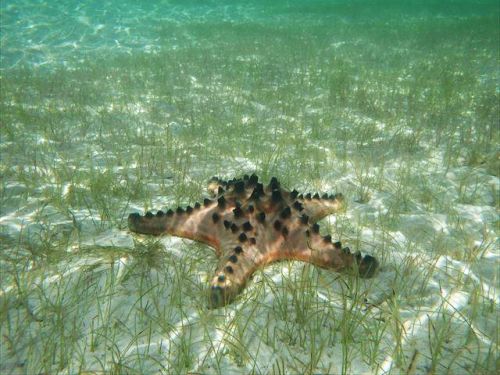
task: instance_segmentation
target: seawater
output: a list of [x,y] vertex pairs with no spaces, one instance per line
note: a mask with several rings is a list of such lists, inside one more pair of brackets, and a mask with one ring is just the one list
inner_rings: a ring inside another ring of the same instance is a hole
[[[299,28],[304,24],[328,22],[334,29],[338,23],[352,23],[354,28],[363,26],[363,22],[403,20],[408,17],[443,17],[469,17],[475,15],[487,15],[498,11],[498,5],[495,1],[467,0],[387,1],[367,0],[345,1],[336,0],[284,1],[256,0],[252,1],[204,0],[122,1],[81,1],[5,0],[0,3],[1,25],[1,43],[0,66],[3,72],[20,66],[54,68],[62,65],[69,68],[75,63],[122,54],[132,54],[140,52],[153,53],[167,49],[184,48],[190,43],[196,43],[196,35],[190,35],[189,25],[207,24],[216,31],[220,24],[264,23],[279,28],[280,24],[293,23]],[[187,26],[178,34],[165,32],[165,25]]]

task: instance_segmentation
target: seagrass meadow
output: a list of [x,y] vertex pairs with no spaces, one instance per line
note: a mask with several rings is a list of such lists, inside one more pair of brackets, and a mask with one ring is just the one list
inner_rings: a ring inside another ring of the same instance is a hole
[[[122,1],[25,0],[0,2],[0,373],[7,374],[493,374],[499,372],[499,195],[500,179],[499,118],[499,4],[495,1],[160,1],[152,2]],[[208,308],[209,285],[217,263],[216,254],[207,245],[173,236],[146,236],[129,231],[127,215],[193,206],[209,196],[205,187],[212,176],[228,179],[254,175],[266,184],[276,176],[284,189],[310,193],[344,194],[346,209],[320,220],[320,234],[376,258],[381,266],[373,278],[365,279],[297,261],[282,261],[257,270],[233,302],[218,308]]]

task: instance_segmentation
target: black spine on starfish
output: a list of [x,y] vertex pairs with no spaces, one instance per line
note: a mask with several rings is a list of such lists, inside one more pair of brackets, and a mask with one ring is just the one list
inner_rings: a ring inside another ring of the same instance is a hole
[[244,287],[251,274],[259,267],[280,259],[294,259],[312,263],[321,267],[338,271],[358,266],[361,277],[373,277],[378,264],[373,257],[353,254],[338,243],[331,243],[331,235],[321,236],[317,221],[330,214],[337,212],[343,208],[344,200],[341,194],[330,196],[308,195],[304,197],[294,190],[290,192],[283,189],[277,179],[273,178],[267,187],[258,182],[257,176],[253,175],[245,178],[226,181],[216,178],[210,179],[208,191],[212,194],[212,199],[205,198],[203,205],[195,204],[195,210],[189,206],[185,209],[168,210],[166,214],[159,210],[155,216],[150,212],[143,216],[136,213],[130,214],[128,221],[129,227],[133,232],[156,235],[168,234],[191,239],[205,243],[214,248],[219,259],[215,274],[211,281],[210,307],[218,307],[231,302]]

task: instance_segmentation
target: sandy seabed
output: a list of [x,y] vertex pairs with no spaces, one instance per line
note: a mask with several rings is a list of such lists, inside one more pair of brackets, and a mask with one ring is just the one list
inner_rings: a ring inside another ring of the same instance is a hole
[[[69,373],[338,374],[485,374],[498,372],[499,254],[498,243],[499,162],[498,143],[498,77],[495,29],[475,16],[407,15],[399,21],[356,19],[356,8],[287,8],[268,15],[262,6],[173,6],[161,13],[158,7],[107,3],[95,7],[67,2],[35,8],[29,0],[2,4],[1,105],[0,171],[2,178],[0,209],[1,335],[0,372],[7,374]],[[381,269],[374,279],[361,280],[296,262],[279,262],[257,272],[236,302],[218,310],[207,310],[206,288],[217,260],[210,248],[181,238],[135,236],[125,228],[128,213],[190,205],[206,196],[203,186],[211,175],[232,178],[255,172],[266,180],[275,174],[286,188],[308,192],[344,193],[348,202],[346,212],[321,221],[322,232],[380,260]],[[317,20],[332,10],[343,12],[332,27]],[[471,25],[469,40],[455,35]],[[425,45],[439,35],[439,48]]]

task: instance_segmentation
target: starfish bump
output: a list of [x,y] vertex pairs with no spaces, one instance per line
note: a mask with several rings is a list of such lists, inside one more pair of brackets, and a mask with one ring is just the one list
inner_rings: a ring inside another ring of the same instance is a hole
[[202,242],[214,248],[219,261],[211,283],[209,307],[219,307],[232,302],[245,286],[248,279],[257,268],[278,260],[290,259],[308,262],[323,268],[339,271],[357,268],[361,277],[373,277],[378,266],[377,260],[369,255],[362,257],[359,252],[354,254],[339,242],[331,242],[331,235],[321,236],[317,221],[344,208],[344,199],[341,194],[323,195],[299,194],[296,190],[288,191],[282,188],[278,180],[274,176],[266,187],[258,181],[258,176],[245,176],[241,179],[225,181],[214,177],[209,181],[208,190],[212,197],[185,209],[158,211],[154,214],[148,212],[143,216],[137,213],[130,214],[128,220],[130,230],[137,233],[157,235],[168,234]]

